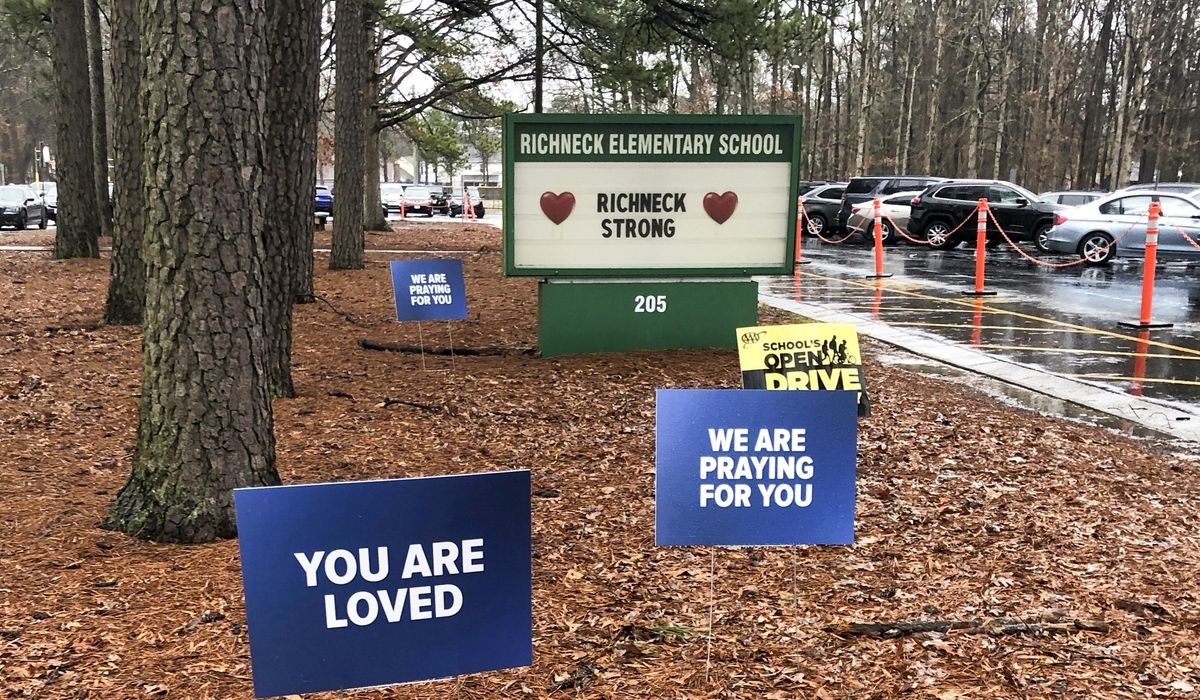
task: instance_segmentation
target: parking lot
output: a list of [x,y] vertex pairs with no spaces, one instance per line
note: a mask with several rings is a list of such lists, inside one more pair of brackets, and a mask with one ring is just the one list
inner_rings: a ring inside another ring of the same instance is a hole
[[963,346],[1116,391],[1180,406],[1200,402],[1200,270],[1177,262],[1158,266],[1153,321],[1174,324],[1168,329],[1141,331],[1119,327],[1119,321],[1136,321],[1140,308],[1142,264],[1119,260],[1107,267],[1044,268],[1003,247],[988,252],[987,289],[997,295],[977,298],[961,293],[974,288],[974,249],[935,251],[900,245],[885,250],[885,271],[894,276],[878,281],[865,278],[874,271],[873,250],[861,245],[828,245],[806,238],[802,255],[813,263],[797,267],[796,276],[761,278],[760,292],[764,295],[810,303],[939,338],[949,344]]

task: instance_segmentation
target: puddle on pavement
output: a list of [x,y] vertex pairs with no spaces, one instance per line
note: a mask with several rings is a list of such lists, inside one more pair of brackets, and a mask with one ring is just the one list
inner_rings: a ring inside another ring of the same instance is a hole
[[885,365],[900,367],[924,376],[951,380],[980,391],[1008,405],[1026,409],[1042,415],[1061,417],[1121,434],[1146,440],[1158,446],[1175,450],[1181,449],[1183,443],[1169,436],[1136,423],[1125,420],[1060,399],[1036,392],[998,380],[912,354],[893,350],[875,354],[875,358]]

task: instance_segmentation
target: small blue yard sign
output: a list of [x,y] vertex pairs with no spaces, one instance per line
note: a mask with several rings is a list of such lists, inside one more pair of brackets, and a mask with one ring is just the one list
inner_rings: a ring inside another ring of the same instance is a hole
[[462,261],[457,259],[433,259],[429,260],[391,260],[390,265],[397,317],[397,321],[447,320],[463,319],[467,317],[466,293]]

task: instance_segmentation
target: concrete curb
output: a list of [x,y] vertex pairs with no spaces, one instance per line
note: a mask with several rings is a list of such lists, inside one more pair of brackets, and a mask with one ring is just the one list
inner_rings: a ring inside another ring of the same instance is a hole
[[1088,408],[1172,437],[1200,443],[1200,414],[1180,405],[1147,399],[1107,389],[1031,366],[954,344],[937,336],[894,327],[858,314],[834,310],[822,306],[760,294],[760,302],[770,306],[818,321],[855,324],[860,334],[941,363],[986,376],[1024,389]]

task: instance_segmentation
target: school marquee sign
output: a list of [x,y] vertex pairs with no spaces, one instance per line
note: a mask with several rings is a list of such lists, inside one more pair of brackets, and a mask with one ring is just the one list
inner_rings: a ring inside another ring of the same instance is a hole
[[789,116],[623,115],[511,114],[505,120],[505,274],[550,277],[671,277],[791,273],[797,199],[796,178],[800,133],[799,119]]

